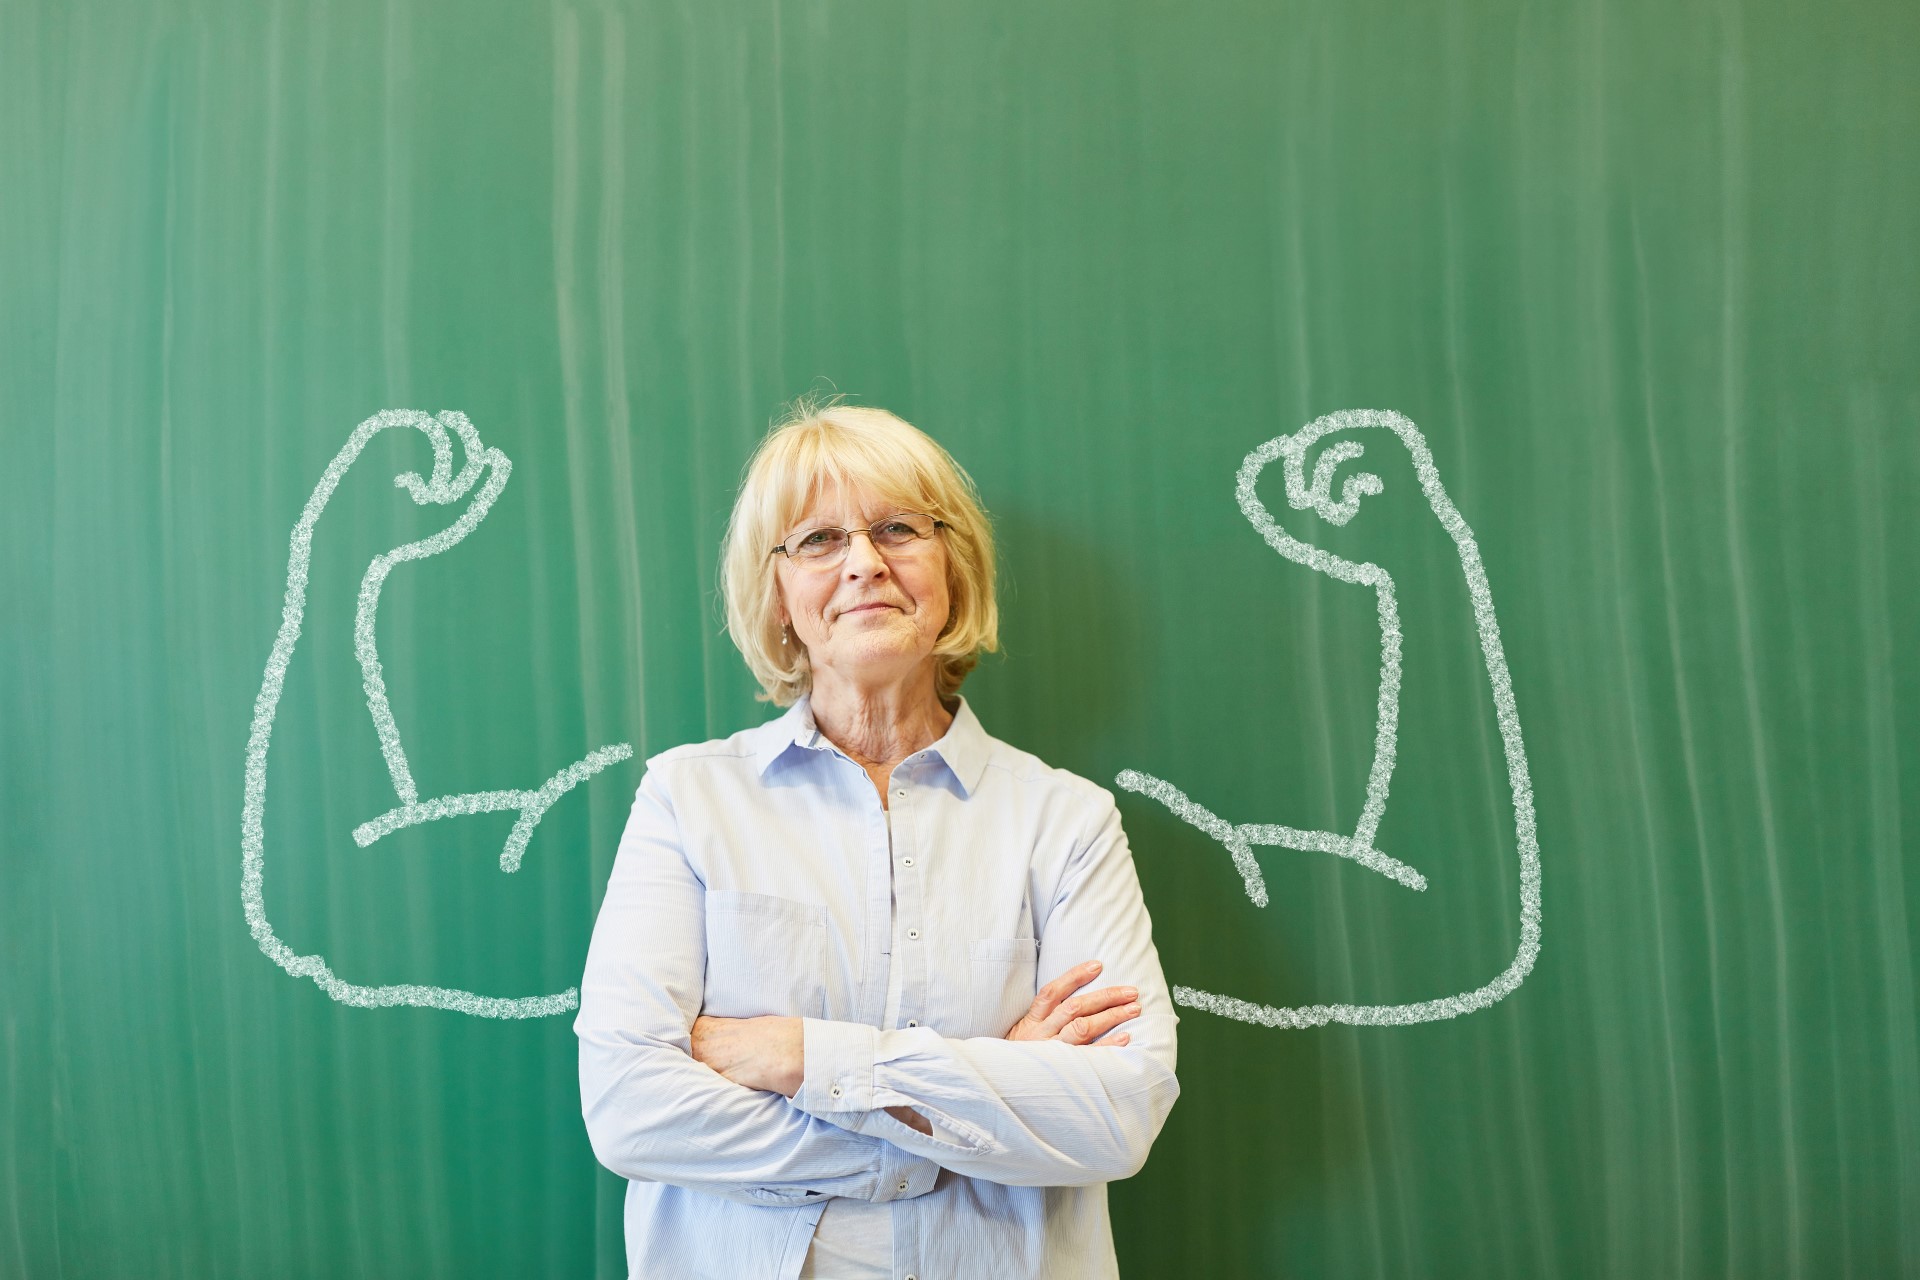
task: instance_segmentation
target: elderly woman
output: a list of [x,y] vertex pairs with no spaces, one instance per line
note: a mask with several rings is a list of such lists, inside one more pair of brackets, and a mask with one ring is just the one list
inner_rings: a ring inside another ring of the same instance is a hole
[[626,1179],[627,1260],[632,1277],[973,1279],[1117,1274],[1104,1184],[1137,1172],[1177,1096],[1174,1013],[1112,794],[990,736],[957,690],[982,651],[998,647],[992,536],[970,479],[937,443],[890,412],[802,401],[751,458],[725,540],[723,574],[729,633],[781,717],[723,739],[678,747],[648,760],[591,940],[577,1021],[584,1117],[597,1159]]

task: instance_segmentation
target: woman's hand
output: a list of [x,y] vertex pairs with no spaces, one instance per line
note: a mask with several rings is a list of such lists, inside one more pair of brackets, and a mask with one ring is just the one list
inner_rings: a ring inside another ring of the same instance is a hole
[[[1141,1014],[1135,987],[1114,987],[1069,995],[1096,978],[1103,965],[1097,961],[1089,961],[1070,969],[1040,989],[1026,1014],[1002,1038],[1019,1041],[1056,1039],[1070,1044],[1091,1045],[1122,1022]],[[1094,1047],[1125,1046],[1131,1039],[1125,1032]]]
[[791,1098],[801,1086],[804,1075],[803,1048],[803,1019],[796,1017],[766,1016],[738,1019],[700,1015],[691,1028],[691,1056],[733,1082],[752,1089],[775,1092]]

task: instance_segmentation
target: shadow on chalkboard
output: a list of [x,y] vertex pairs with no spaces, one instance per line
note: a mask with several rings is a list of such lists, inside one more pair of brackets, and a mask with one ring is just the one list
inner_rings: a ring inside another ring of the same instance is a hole
[[[965,689],[990,733],[1111,789],[1115,772],[1144,757],[1152,732],[1129,695],[1166,662],[1142,624],[1153,606],[1109,549],[1057,515],[1015,508],[996,512],[997,542],[1002,552],[1002,654],[988,656]],[[1367,1128],[1357,1030],[1343,1026],[1290,1032],[1235,1022],[1204,1011],[1181,1009],[1181,1097],[1143,1174],[1115,1190],[1121,1204],[1133,1193],[1218,1205],[1220,1198],[1247,1205],[1234,1219],[1277,1229],[1285,1207],[1326,1196],[1329,1182],[1360,1176],[1358,1136]],[[1276,935],[1276,917],[1251,905],[1217,843],[1158,806],[1121,793],[1119,799],[1166,976],[1176,986],[1233,971],[1250,991],[1285,989],[1288,975],[1302,966],[1304,941]],[[1161,1186],[1156,1170],[1214,1169],[1208,1185]],[[1127,1241],[1124,1252],[1150,1272],[1162,1238]]]
[[1127,691],[1141,679],[1137,618],[1139,606],[1115,568],[1111,554],[1082,530],[1043,510],[998,509],[995,514],[995,535],[1000,557],[999,584],[1001,652],[986,656],[965,690],[992,734],[1053,764],[1084,772],[1091,753],[1126,733]]

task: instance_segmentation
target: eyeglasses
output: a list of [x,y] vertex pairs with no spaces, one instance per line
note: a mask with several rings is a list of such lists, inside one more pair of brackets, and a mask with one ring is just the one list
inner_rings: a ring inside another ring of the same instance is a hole
[[891,551],[917,547],[920,542],[933,536],[934,531],[948,527],[944,522],[925,514],[906,513],[887,516],[865,529],[818,527],[798,532],[768,554],[785,553],[791,560],[813,566],[824,567],[838,562],[849,550],[853,533],[866,533],[877,550]]

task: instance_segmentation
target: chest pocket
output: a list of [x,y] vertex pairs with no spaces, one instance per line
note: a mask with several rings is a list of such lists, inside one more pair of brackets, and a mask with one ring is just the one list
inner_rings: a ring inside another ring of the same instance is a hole
[[1019,938],[977,940],[969,944],[971,991],[969,1036],[1002,1037],[1028,1009],[1036,995],[1037,939]]
[[827,907],[769,895],[740,891],[709,890],[705,896],[707,958],[702,1011],[712,1016],[737,1018],[770,1015],[819,1018],[825,1015],[827,948]]

